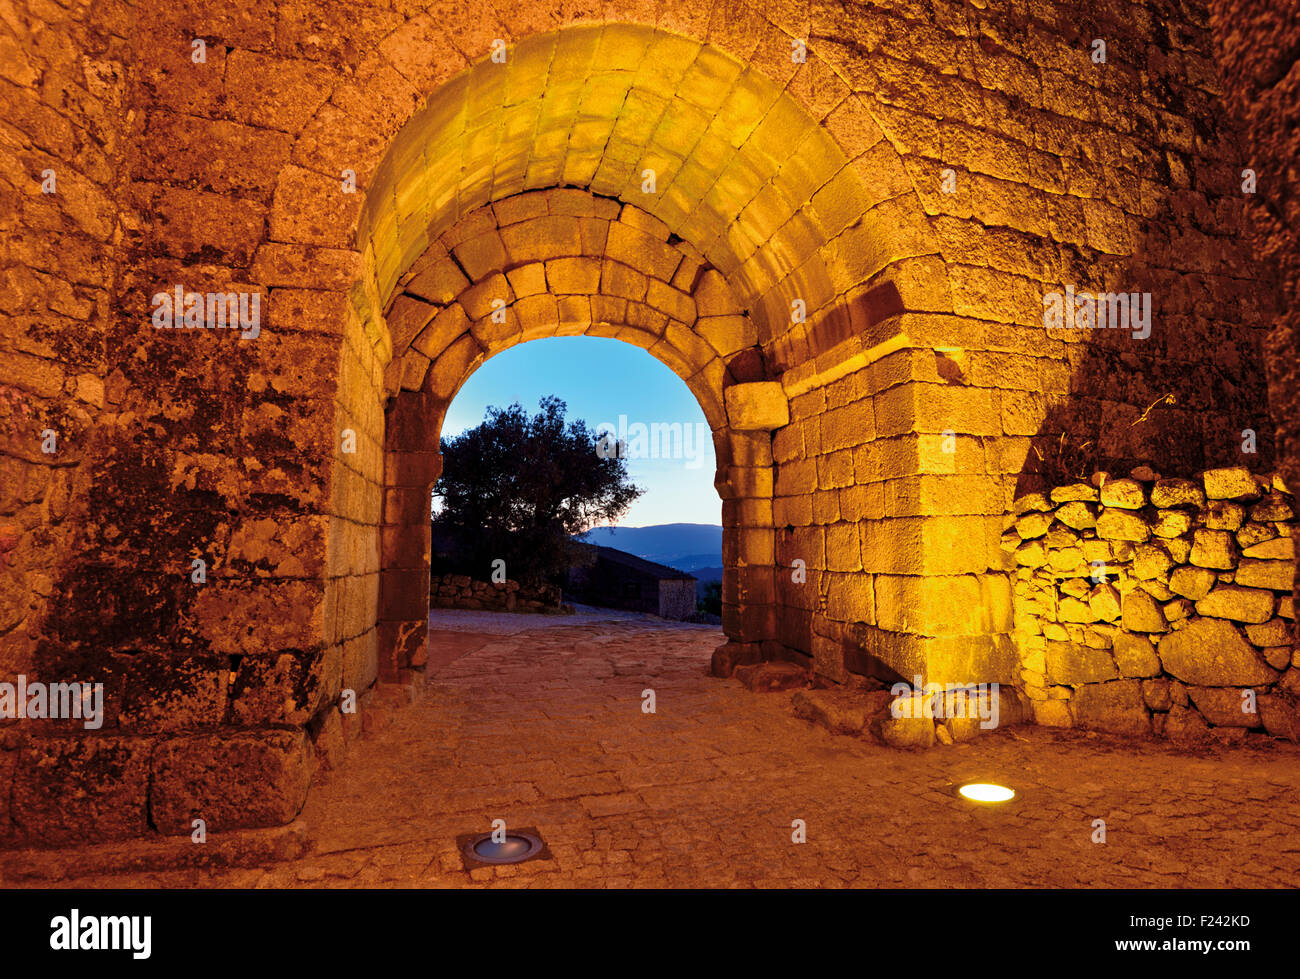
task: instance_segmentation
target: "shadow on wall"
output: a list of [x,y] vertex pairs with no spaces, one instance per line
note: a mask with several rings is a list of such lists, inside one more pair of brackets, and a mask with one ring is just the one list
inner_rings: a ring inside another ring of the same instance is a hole
[[[1158,215],[1142,221],[1142,238],[1132,250],[1135,257],[1105,256],[1086,264],[1078,254],[1077,282],[1044,286],[1044,317],[1061,310],[1064,326],[1048,330],[1049,359],[1041,364],[1043,377],[1058,375],[1065,366],[1067,391],[1048,389],[1046,414],[1028,443],[1014,495],[1090,478],[1098,470],[1125,476],[1137,465],[1147,464],[1164,476],[1185,477],[1207,468],[1242,465],[1255,472],[1270,471],[1275,464],[1275,440],[1266,382],[1264,345],[1277,294],[1238,239],[1224,237],[1241,227],[1239,211],[1244,208],[1231,164],[1225,164],[1207,198],[1176,187],[1162,203]],[[1076,326],[1069,328],[1070,302],[1074,301]],[[1209,212],[1226,217],[1206,222]]]

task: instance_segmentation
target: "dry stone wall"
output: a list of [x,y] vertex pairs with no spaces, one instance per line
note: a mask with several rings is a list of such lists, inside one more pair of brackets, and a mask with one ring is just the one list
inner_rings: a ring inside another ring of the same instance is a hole
[[531,612],[559,612],[564,610],[561,591],[557,586],[544,585],[537,588],[525,589],[516,581],[508,580],[499,583],[476,580],[466,575],[450,574],[434,577],[431,582],[430,593],[431,604],[434,608]]
[[1280,477],[1255,475],[1243,468],[1209,470],[1192,479],[1161,478],[1146,467],[1125,478],[1096,477],[1019,497],[1002,542],[1014,579],[1015,641],[1021,658],[1020,676],[1035,722],[1189,741],[1211,736],[1232,740],[1252,731],[1300,741],[1300,657],[1296,651],[1293,601],[1295,499]]

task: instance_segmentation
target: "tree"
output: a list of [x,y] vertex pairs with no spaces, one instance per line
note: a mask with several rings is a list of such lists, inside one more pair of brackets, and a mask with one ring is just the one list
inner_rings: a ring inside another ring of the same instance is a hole
[[718,581],[709,581],[704,585],[703,594],[697,601],[697,611],[706,614],[721,615],[721,595],[722,583]]
[[597,437],[582,419],[565,424],[566,403],[551,395],[540,400],[540,411],[530,418],[517,402],[504,409],[489,406],[483,424],[456,437],[442,439],[443,471],[433,490],[443,505],[433,519],[434,539],[445,541],[451,551],[445,570],[490,579],[494,560],[505,560],[505,576],[529,585],[558,581],[581,552],[570,539],[596,523],[616,521],[643,491],[629,482],[624,460],[596,453]]

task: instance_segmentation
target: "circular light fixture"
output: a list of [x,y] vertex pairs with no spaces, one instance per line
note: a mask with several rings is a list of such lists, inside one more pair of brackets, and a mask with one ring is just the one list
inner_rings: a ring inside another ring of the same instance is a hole
[[984,803],[999,803],[1006,802],[1015,797],[1015,793],[1012,789],[992,783],[969,783],[959,787],[958,792],[962,797],[972,801]]
[[511,831],[506,834],[504,840],[498,842],[492,839],[492,833],[481,834],[469,840],[463,848],[466,855],[479,862],[493,864],[506,864],[522,862],[535,856],[544,848],[540,838],[532,833],[524,831]]

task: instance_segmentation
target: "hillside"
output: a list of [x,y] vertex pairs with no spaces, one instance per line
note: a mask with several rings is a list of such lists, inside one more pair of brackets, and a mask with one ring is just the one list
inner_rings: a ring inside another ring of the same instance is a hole
[[652,561],[692,573],[698,568],[721,566],[722,529],[721,525],[674,523],[641,527],[602,527],[594,528],[578,538],[589,543],[616,548]]

